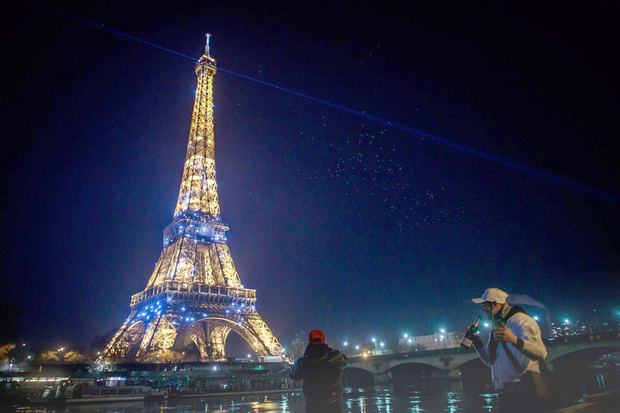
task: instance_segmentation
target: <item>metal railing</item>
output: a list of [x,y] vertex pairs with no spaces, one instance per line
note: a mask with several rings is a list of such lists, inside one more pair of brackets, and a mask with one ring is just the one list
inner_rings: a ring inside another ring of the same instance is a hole
[[226,297],[232,299],[239,299],[248,302],[252,302],[256,300],[256,290],[236,287],[208,285],[201,283],[182,282],[170,280],[146,289],[139,293],[132,295],[130,305],[133,306],[138,304],[153,297],[170,293],[176,295],[180,293],[188,294],[187,297],[180,297],[178,298],[191,300],[206,301],[205,299],[200,299],[200,296],[211,296]]

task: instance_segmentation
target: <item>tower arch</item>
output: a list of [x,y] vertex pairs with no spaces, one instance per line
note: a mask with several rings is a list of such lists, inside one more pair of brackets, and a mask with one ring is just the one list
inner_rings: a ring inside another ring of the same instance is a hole
[[[236,334],[242,338],[249,346],[255,355],[260,356],[270,355],[269,349],[261,343],[261,339],[252,329],[250,325],[242,320],[236,320],[228,318],[215,316],[217,317],[207,317],[199,319],[186,326],[179,331],[175,342],[174,349],[181,352],[184,356],[183,361],[218,361],[227,359],[225,349],[228,336],[231,332]],[[198,353],[198,359],[194,358],[195,354],[191,350],[195,348]]]

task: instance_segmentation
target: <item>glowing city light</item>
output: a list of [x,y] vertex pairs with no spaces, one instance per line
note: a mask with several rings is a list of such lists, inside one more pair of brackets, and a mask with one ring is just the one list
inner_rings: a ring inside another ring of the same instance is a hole
[[539,321],[539,317],[536,315],[533,317],[535,321]]
[[348,342],[346,341],[344,341],[343,344],[343,346],[347,347],[348,346]]

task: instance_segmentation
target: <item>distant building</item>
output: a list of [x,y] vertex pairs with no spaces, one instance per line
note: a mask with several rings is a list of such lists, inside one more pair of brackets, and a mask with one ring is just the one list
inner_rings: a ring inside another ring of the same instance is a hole
[[392,354],[394,351],[381,343],[364,342],[351,348],[346,348],[345,354],[348,357],[367,357],[380,355],[387,354]]
[[552,337],[558,337],[588,334],[593,334],[611,331],[617,331],[619,327],[618,323],[613,323],[606,321],[577,320],[573,322],[569,320],[563,320],[561,321],[551,322]]
[[417,350],[421,351],[428,350],[436,350],[446,348],[452,348],[459,347],[463,332],[447,332],[445,333],[438,333],[430,335],[420,336],[404,337],[400,339],[398,346],[399,352],[408,352]]

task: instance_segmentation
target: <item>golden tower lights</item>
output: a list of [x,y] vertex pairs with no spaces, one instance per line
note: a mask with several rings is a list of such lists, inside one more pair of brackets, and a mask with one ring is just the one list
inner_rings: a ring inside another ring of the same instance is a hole
[[131,297],[130,314],[101,355],[101,361],[135,361],[154,362],[177,361],[213,361],[225,359],[225,345],[228,334],[233,331],[240,335],[251,347],[257,357],[282,355],[282,346],[256,310],[256,290],[243,288],[224,236],[228,228],[221,220],[215,172],[213,106],[213,82],[216,71],[216,60],[210,56],[209,46],[210,34],[206,34],[205,52],[196,63],[197,86],[182,179],[172,223],[163,230],[163,249],[145,289]]

